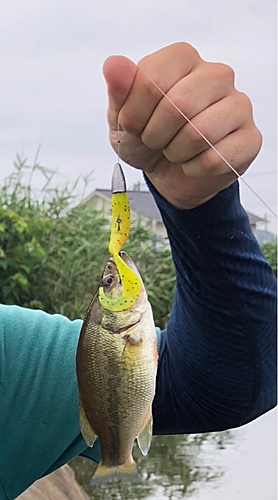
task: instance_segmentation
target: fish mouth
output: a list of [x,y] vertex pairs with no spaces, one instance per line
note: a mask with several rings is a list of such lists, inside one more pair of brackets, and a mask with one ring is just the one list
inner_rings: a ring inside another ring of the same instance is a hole
[[119,254],[120,256],[129,267],[139,276],[140,276],[140,274],[135,264],[131,258],[123,251],[122,250]]
[[[132,328],[138,324],[139,324],[142,318],[142,314],[141,313],[139,319],[130,324],[127,325],[123,327],[117,328],[115,332],[114,330],[114,334],[117,335],[124,333],[126,333]],[[102,325],[102,328],[109,331],[111,330],[111,326],[109,325],[106,326]]]
[[[111,310],[104,301],[103,296],[101,299],[103,307],[115,312],[121,312],[130,309],[137,312],[137,307],[141,313],[143,310],[143,303],[147,300],[147,295],[139,271],[130,257],[124,252],[120,252],[118,254],[111,256],[107,262],[102,276],[101,289],[101,293],[107,295],[107,301],[113,300]],[[133,327],[133,323],[129,326],[127,328]]]
[[[118,253],[120,254],[119,255],[122,259],[128,266],[130,268],[134,271],[136,275],[140,277],[140,274],[135,264],[131,258],[123,251],[122,251]],[[110,257],[107,263],[109,263],[109,262],[114,264],[116,268],[117,269],[115,261],[113,257]]]
[[140,318],[136,321],[135,322],[124,327],[118,329],[117,332],[118,333],[124,333],[128,332],[131,328],[140,323],[142,315],[140,313]]

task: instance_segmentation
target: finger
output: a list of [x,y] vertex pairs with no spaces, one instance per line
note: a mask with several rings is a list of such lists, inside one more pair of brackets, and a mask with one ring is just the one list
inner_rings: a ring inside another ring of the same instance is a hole
[[111,56],[104,62],[103,69],[103,73],[107,84],[109,101],[108,116],[108,121],[111,129],[116,131],[118,123],[118,115],[128,96],[134,80],[137,70],[137,66],[132,61],[125,57],[121,56]]
[[[215,144],[219,142],[228,135],[247,124],[252,122],[252,109],[250,101],[246,95],[236,92],[210,106],[191,120],[191,122],[208,140],[211,144]],[[172,162],[186,162],[193,158],[210,147],[209,145],[190,123],[186,123],[180,130],[174,138],[163,150],[165,157]]]
[[119,119],[121,126],[125,131],[136,134],[141,133],[157,105],[163,96],[150,80],[150,77],[165,93],[181,79],[190,73],[195,66],[202,60],[196,50],[191,46],[184,43],[179,43],[167,47],[142,59],[138,64],[138,70],[135,77],[132,88],[120,112]]
[[[247,128],[242,128],[235,131],[214,145],[219,152],[232,166],[241,176],[244,173],[257,155],[261,147],[262,139],[260,132],[254,125]],[[235,177],[236,174],[231,170],[211,147],[192,159],[182,163],[182,169],[186,175],[195,178],[209,178],[226,174]]]
[[[222,64],[207,63],[202,61],[191,73],[181,80],[168,91],[167,97],[190,119],[214,103],[222,99],[235,91],[234,86],[234,74],[231,68]],[[143,142],[152,149],[163,149],[172,139],[185,124],[185,119],[171,103],[168,99],[163,98],[157,106],[145,127],[141,137]]]

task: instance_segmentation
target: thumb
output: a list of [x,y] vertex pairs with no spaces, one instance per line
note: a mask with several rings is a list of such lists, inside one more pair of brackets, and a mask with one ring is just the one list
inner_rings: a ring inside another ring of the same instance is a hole
[[104,62],[103,69],[103,73],[107,84],[109,101],[108,116],[108,121],[111,129],[116,130],[118,122],[118,115],[130,92],[137,70],[137,66],[129,59],[123,56],[111,56]]

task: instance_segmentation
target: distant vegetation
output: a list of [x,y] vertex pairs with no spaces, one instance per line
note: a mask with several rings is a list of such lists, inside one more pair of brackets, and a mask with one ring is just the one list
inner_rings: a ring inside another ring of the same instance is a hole
[[[110,234],[109,224],[102,212],[96,211],[89,207],[78,206],[90,182],[89,178],[77,179],[73,186],[55,187],[55,173],[36,164],[32,167],[28,166],[26,160],[16,159],[13,172],[6,180],[0,191],[0,302],[7,304],[16,304],[31,308],[40,308],[51,313],[62,313],[71,319],[83,318],[87,308],[98,287],[103,267],[109,256],[107,248]],[[134,260],[141,273],[151,301],[156,323],[162,327],[166,325],[172,307],[175,285],[175,273],[170,251],[167,245],[159,242],[160,250],[156,251],[157,242],[153,234],[139,223],[132,227],[130,241],[125,245],[125,249]],[[32,187],[34,176],[39,173],[45,177],[45,184],[38,194]],[[83,188],[79,198],[75,193],[79,181]]]
[[[17,158],[13,172],[6,180],[0,191],[0,302],[7,304],[16,304],[31,308],[40,308],[51,313],[62,313],[71,319],[83,318],[90,301],[98,287],[103,267],[109,256],[107,248],[110,231],[105,217],[102,212],[93,210],[89,207],[78,206],[90,182],[89,178],[80,178],[71,186],[56,187],[55,172],[37,165],[29,167],[24,159]],[[134,260],[142,275],[153,309],[156,324],[165,327],[168,321],[171,310],[175,287],[175,271],[168,245],[160,242],[158,251],[156,239],[152,233],[141,225],[140,221],[132,228],[129,242],[125,245],[125,249]],[[272,244],[264,244],[263,249],[275,272],[277,272],[276,246]],[[38,194],[33,187],[33,177],[39,173],[45,177],[45,184]],[[76,193],[76,187],[81,183],[83,187],[80,197]]]
[[266,258],[271,266],[276,277],[277,277],[277,242],[275,243],[262,243],[261,246],[263,252]]

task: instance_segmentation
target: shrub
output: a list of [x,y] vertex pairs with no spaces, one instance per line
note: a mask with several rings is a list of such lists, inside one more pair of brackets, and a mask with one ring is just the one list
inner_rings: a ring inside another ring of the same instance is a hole
[[[104,265],[109,257],[108,246],[110,231],[108,222],[103,213],[89,207],[79,206],[79,202],[88,186],[90,178],[83,179],[83,190],[80,196],[76,196],[76,189],[79,179],[72,186],[54,187],[55,173],[36,164],[32,167],[28,166],[25,161],[17,158],[12,175],[8,177],[0,191],[0,280],[2,288],[0,299],[3,303],[10,304],[14,303],[25,307],[40,308],[51,313],[61,313],[72,319],[84,317],[87,308],[98,287]],[[153,234],[143,226],[139,220],[132,228],[129,241],[124,248],[134,260],[141,274],[150,298],[156,323],[162,327],[166,326],[172,306],[175,284],[175,273],[170,251],[167,244],[160,243],[160,248],[157,252],[157,242]],[[35,173],[39,173],[45,177],[45,184],[38,194],[32,187],[32,178]]]
[[261,247],[265,257],[268,261],[271,266],[276,277],[277,277],[277,243],[264,243],[260,245],[262,246]]

